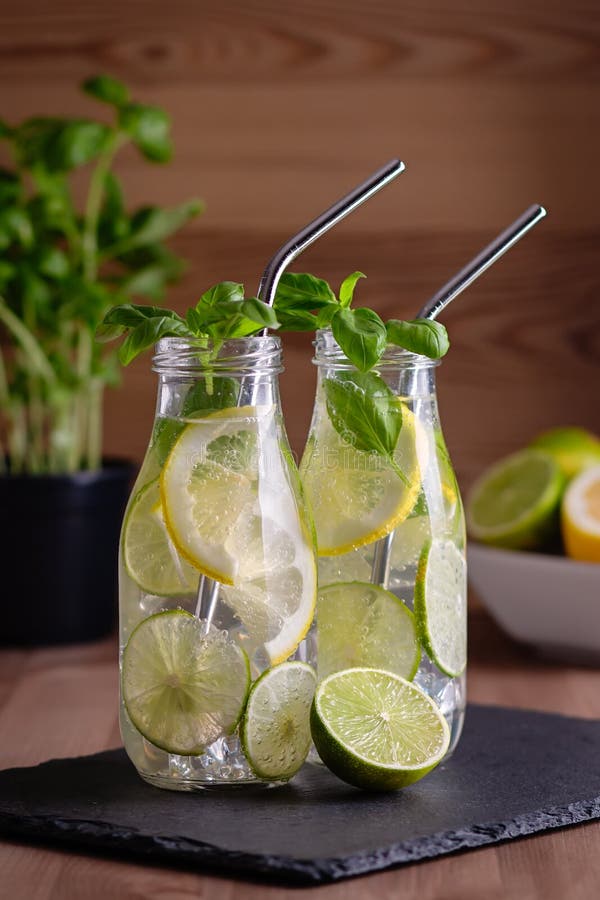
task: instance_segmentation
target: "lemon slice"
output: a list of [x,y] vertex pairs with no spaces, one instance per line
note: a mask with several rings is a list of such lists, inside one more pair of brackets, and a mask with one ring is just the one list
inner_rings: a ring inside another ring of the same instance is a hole
[[258,495],[258,438],[261,418],[270,418],[271,407],[240,407],[221,411],[203,420],[187,425],[175,443],[167,459],[160,478],[161,497],[167,528],[181,555],[203,574],[225,584],[233,584],[239,570],[244,536],[251,527]]
[[600,562],[600,466],[596,465],[580,473],[571,483],[564,497],[562,507],[562,531],[568,556],[577,560],[591,562]]
[[145,593],[161,596],[177,596],[192,592],[197,588],[198,572],[183,560],[179,556],[166,530],[160,497],[158,478],[142,488],[135,496],[125,519],[123,537],[123,558],[126,570],[129,575]]
[[168,530],[181,555],[203,573],[224,585],[218,596],[243,624],[241,639],[252,658],[256,654],[273,665],[288,658],[308,632],[313,618],[316,601],[317,576],[313,541],[297,482],[299,478],[287,454],[281,451],[281,430],[275,407],[243,407],[220,411],[205,420],[188,424],[169,454],[161,478],[161,493]]
[[384,456],[355,449],[341,438],[334,428],[325,410],[319,417],[301,463],[301,472],[306,492],[314,514],[319,556],[332,556],[342,554],[371,543],[386,535],[407,518],[414,506],[421,488],[421,467],[425,464],[428,452],[426,436],[412,411],[402,403],[402,427],[394,455],[395,461],[405,475],[405,484]]

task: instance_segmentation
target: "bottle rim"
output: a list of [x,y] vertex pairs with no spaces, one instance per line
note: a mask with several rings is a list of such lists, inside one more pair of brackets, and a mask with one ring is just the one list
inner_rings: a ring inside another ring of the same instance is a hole
[[219,343],[209,339],[198,338],[197,340],[178,337],[163,337],[156,345],[151,368],[160,375],[180,375],[184,376],[213,374],[234,376],[255,375],[274,375],[283,371],[281,360],[281,338],[270,334],[239,338],[231,338]]
[[[315,366],[327,366],[342,370],[356,370],[356,366],[348,359],[335,339],[330,328],[318,329],[313,344],[315,348],[315,355],[312,361]],[[433,368],[440,365],[441,359],[433,359],[424,355],[414,353],[392,344],[388,344],[382,356],[374,367],[375,369],[384,368]]]

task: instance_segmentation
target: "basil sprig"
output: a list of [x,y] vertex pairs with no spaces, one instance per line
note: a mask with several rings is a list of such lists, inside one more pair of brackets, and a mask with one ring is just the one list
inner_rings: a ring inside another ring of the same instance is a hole
[[279,325],[273,309],[257,297],[245,298],[243,285],[232,282],[222,282],[212,287],[202,295],[196,306],[189,308],[184,317],[172,310],[159,307],[126,304],[113,307],[104,318],[97,332],[97,340],[108,341],[126,335],[119,351],[119,359],[125,366],[163,337],[180,337],[206,343],[210,339],[213,343],[212,353],[216,352],[220,344],[226,339],[250,336],[266,328],[277,329]]
[[330,326],[334,337],[346,356],[360,372],[366,372],[377,365],[388,344],[393,344],[417,354],[435,359],[440,358],[447,352],[449,345],[446,329],[441,323],[426,319],[418,319],[407,322],[393,319],[385,323],[375,311],[366,307],[352,308],[354,291],[359,280],[367,276],[356,270],[341,283],[338,298],[328,283],[307,273],[287,273],[282,276],[276,294],[274,305],[275,313],[284,331],[310,331]]

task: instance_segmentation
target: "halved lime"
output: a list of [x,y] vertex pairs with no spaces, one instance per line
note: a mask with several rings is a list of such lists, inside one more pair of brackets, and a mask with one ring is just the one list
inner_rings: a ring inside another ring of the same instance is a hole
[[205,633],[206,624],[184,610],[170,610],[158,613],[142,621],[131,634],[123,655],[122,666],[122,684],[123,700],[132,723],[148,741],[167,752],[182,755],[199,755],[218,738],[234,731],[240,719],[250,686],[249,662],[243,650],[222,631],[212,629]]
[[488,469],[475,484],[469,496],[466,509],[469,532],[472,537],[485,543],[512,549],[531,549],[543,544],[546,539],[558,530],[558,509],[564,485],[564,480],[558,465],[547,453],[537,450],[523,450],[500,461]]
[[415,584],[414,609],[419,637],[429,656],[442,672],[452,677],[458,676],[465,669],[467,658],[467,599],[466,564],[463,552],[452,541],[435,539],[426,545],[420,557]]
[[147,593],[162,596],[177,596],[192,592],[197,588],[199,573],[180,557],[166,529],[160,497],[159,482],[158,478],[141,488],[134,498],[124,523],[123,542],[123,558],[127,572],[140,588]]
[[[359,450],[342,439],[332,424],[325,410],[321,412],[302,459],[300,469],[307,496],[314,514],[320,556],[340,555],[373,542],[389,533],[409,516],[421,491],[421,468],[425,465],[428,449],[423,430],[414,414],[406,405],[402,404],[402,427],[394,455],[396,468],[383,456]],[[406,483],[398,476],[397,467],[405,474]]]
[[323,678],[337,671],[359,666],[385,668],[411,681],[417,671],[421,655],[413,614],[403,602],[390,592],[370,583],[356,582],[340,582],[325,586],[319,590],[317,605],[317,620],[319,677]]
[[414,684],[387,670],[362,667],[350,669],[332,674],[318,685],[311,711],[311,731],[316,748],[323,762],[341,779],[353,785],[369,790],[395,790],[416,782],[430,771],[442,760],[448,749],[450,736],[446,720],[432,699]]
[[297,661],[283,663],[265,671],[254,684],[249,696],[240,731],[243,749],[251,768],[260,778],[276,780],[288,780],[298,771],[306,759],[311,744],[310,721],[310,710],[316,685],[315,671],[307,664]]

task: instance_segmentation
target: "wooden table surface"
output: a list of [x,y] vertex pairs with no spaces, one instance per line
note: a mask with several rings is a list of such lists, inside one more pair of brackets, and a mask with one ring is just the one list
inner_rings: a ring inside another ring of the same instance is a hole
[[[521,900],[588,900],[600,894],[600,824],[592,823],[316,889],[298,890],[247,884],[196,874],[8,843],[0,844],[0,898],[16,900],[115,900],[207,898],[214,900],[284,900],[317,894],[329,900],[383,900],[400,897],[404,900],[492,900],[515,897]],[[118,745],[116,642],[113,638],[93,645],[0,653],[0,767],[33,764],[48,758],[90,753]],[[562,712],[583,717],[600,717],[600,671],[542,662],[502,637],[490,620],[479,610],[471,616],[469,694],[472,701]]]

